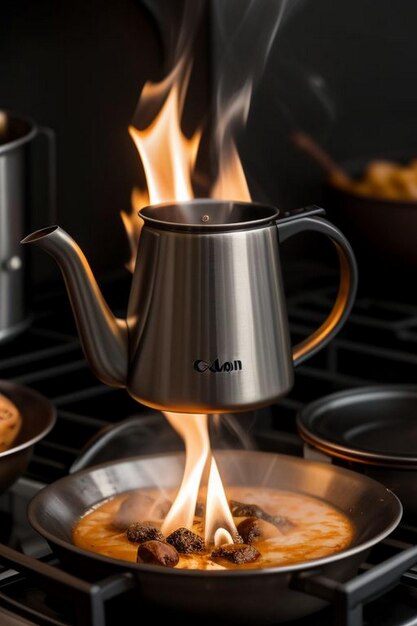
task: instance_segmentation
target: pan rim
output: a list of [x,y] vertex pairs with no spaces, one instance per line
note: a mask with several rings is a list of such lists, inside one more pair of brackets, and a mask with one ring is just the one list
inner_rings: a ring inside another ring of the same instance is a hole
[[369,451],[338,443],[317,433],[312,427],[312,420],[322,412],[342,406],[346,402],[358,402],[366,395],[373,396],[381,400],[391,398],[413,396],[417,399],[417,385],[410,385],[392,384],[383,386],[379,385],[363,386],[345,390],[326,395],[308,404],[299,411],[296,417],[296,424],[298,432],[305,442],[317,448],[328,455],[353,461],[381,467],[395,467],[405,469],[414,469],[417,464],[417,456],[403,455]]
[[[184,454],[175,452],[140,455],[99,464],[64,477],[45,487],[36,494],[29,503],[27,513],[29,522],[36,532],[50,543],[83,557],[87,557],[99,562],[135,573],[146,572],[163,575],[206,578],[227,578],[274,575],[281,574],[293,574],[302,571],[318,568],[364,552],[387,537],[398,525],[403,515],[402,503],[394,493],[376,480],[347,469],[329,465],[333,473],[345,475],[353,475],[368,483],[378,486],[386,495],[396,507],[396,514],[387,526],[376,535],[364,542],[328,556],[289,565],[245,570],[207,570],[167,568],[159,566],[139,563],[113,558],[86,550],[56,536],[44,528],[37,520],[36,510],[44,498],[46,493],[58,485],[74,482],[75,477],[79,478],[94,471],[103,469],[111,466],[149,458],[178,457]],[[239,450],[233,450],[234,454],[257,453],[282,458],[287,462],[302,462],[307,464],[311,467],[318,466],[322,468],[325,464],[315,461],[272,452]]]

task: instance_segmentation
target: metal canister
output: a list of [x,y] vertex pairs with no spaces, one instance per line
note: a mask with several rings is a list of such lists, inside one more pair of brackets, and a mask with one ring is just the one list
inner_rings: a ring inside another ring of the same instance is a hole
[[36,137],[44,136],[47,141],[48,151],[48,190],[51,213],[54,213],[55,197],[55,136],[51,129],[37,126],[32,120],[6,111],[0,111],[0,342],[11,339],[30,325],[31,317],[28,289],[27,264],[24,257],[26,253],[20,243],[30,224],[30,174],[31,168],[28,148]]

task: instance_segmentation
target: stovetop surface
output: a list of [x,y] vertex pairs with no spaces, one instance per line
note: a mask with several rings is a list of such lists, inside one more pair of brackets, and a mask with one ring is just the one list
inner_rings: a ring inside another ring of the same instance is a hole
[[[10,343],[0,346],[0,378],[12,380],[37,390],[53,401],[58,411],[57,424],[50,434],[36,445],[32,460],[24,477],[0,498],[0,599],[0,624],[5,626],[26,623],[35,624],[112,626],[120,620],[121,603],[126,606],[129,584],[119,580],[120,592],[126,583],[126,592],[106,602],[106,611],[97,621],[91,616],[84,596],[58,583],[58,591],[51,592],[51,580],[59,581],[59,573],[65,570],[43,541],[29,529],[26,518],[26,505],[38,488],[65,475],[83,462],[95,463],[113,457],[130,456],[133,451],[157,452],[177,447],[178,441],[154,437],[152,432],[130,440],[128,446],[122,437],[95,454],[86,453],[99,434],[131,418],[145,421],[157,413],[134,402],[125,391],[104,386],[89,372],[80,349],[71,313],[65,294],[52,290],[36,302],[36,319],[30,329]],[[360,297],[344,329],[330,345],[297,369],[294,388],[288,396],[272,407],[240,416],[235,431],[222,434],[228,445],[243,445],[249,435],[261,449],[299,455],[303,455],[303,445],[295,430],[295,414],[304,404],[335,391],[361,385],[391,383],[415,383],[417,379],[417,305]],[[363,618],[357,613],[350,623],[344,620],[333,606],[303,620],[291,623],[295,626],[348,624],[354,626],[417,626],[417,572],[409,571],[396,577],[397,584],[377,599],[365,604]],[[328,288],[329,274],[320,285],[315,281],[310,291],[289,294],[288,307],[291,329],[294,342],[304,337],[323,320],[333,301],[334,289]],[[402,526],[390,538],[374,548],[362,569],[365,576],[388,558],[398,559],[417,543],[417,523],[415,528]],[[127,299],[128,279],[110,280],[103,291],[116,311]],[[16,554],[22,554],[23,562],[12,561]],[[9,546],[17,553],[8,553]]]

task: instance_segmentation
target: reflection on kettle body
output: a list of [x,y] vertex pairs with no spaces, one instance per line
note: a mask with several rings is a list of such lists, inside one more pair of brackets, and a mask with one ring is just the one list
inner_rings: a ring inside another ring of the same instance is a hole
[[[144,221],[129,300],[127,320],[116,319],[106,304],[83,253],[71,237],[57,226],[30,234],[22,243],[35,243],[51,254],[59,264],[64,276],[86,358],[97,377],[109,385],[124,387],[137,400],[156,409],[195,413],[211,413],[246,411],[273,403],[289,392],[293,384],[293,367],[325,345],[339,330],[349,314],[356,293],[357,273],[355,258],[349,244],[341,232],[323,217],[324,211],[315,206],[282,216],[276,208],[260,204],[196,199],[188,202],[150,206],[139,211]],[[283,240],[306,229],[330,236],[338,252],[341,274],[339,291],[333,308],[325,322],[310,336],[291,349],[278,248]]]

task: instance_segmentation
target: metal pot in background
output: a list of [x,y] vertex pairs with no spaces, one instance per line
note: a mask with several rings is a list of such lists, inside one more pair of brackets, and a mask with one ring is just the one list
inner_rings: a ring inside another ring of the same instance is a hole
[[6,111],[0,111],[0,342],[8,340],[24,330],[30,324],[31,314],[28,300],[26,251],[20,246],[20,241],[30,226],[31,207],[30,180],[31,172],[30,153],[29,148],[35,139],[41,137],[46,139],[48,166],[48,187],[50,219],[55,220],[55,162],[55,135],[51,129],[37,126],[32,120]]
[[357,471],[381,482],[398,496],[404,506],[404,520],[416,522],[417,513],[417,386],[395,385],[385,385],[352,389],[328,395],[305,406],[297,415],[297,425],[299,433],[306,443],[305,454],[307,458],[324,461]]

